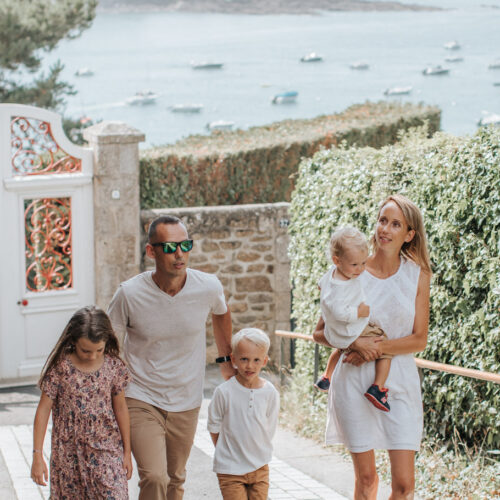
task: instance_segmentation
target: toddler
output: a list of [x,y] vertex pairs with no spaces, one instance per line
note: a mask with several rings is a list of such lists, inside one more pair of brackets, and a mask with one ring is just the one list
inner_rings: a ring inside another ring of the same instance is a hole
[[279,410],[279,394],[272,384],[259,376],[261,369],[268,363],[269,337],[262,330],[255,328],[244,328],[233,336],[231,344],[232,348],[231,359],[237,374],[216,388],[208,412],[208,428],[215,446],[213,471],[217,473],[220,489],[224,500],[267,500],[269,485],[269,469],[268,464],[272,457],[272,446],[271,441],[276,429]]
[[[324,392],[328,392],[332,375],[343,351],[347,349],[359,336],[378,336],[387,338],[382,329],[369,322],[370,307],[364,303],[364,293],[361,283],[358,278],[365,269],[365,265],[368,255],[368,247],[364,235],[357,229],[350,227],[345,227],[335,231],[330,240],[330,249],[333,265],[319,281],[321,291],[320,298],[321,313],[325,324],[324,335],[328,342],[337,349],[330,355],[325,373],[315,382],[315,387]],[[388,401],[388,389],[384,387],[389,373],[392,355],[384,355],[375,361],[375,379],[364,395],[376,408],[387,412],[391,410]]]

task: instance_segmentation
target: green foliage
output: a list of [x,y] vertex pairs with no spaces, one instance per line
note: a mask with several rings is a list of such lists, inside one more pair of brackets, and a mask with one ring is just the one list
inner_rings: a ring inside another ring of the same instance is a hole
[[102,120],[95,120],[95,121],[88,117],[85,116],[78,119],[68,118],[63,118],[62,126],[67,137],[75,144],[81,145],[85,145],[86,142],[83,136],[83,133],[85,129],[95,124],[100,122]]
[[175,207],[274,202],[289,200],[294,186],[294,180],[300,159],[311,156],[320,149],[334,146],[344,141],[350,145],[380,147],[397,141],[399,130],[420,125],[425,121],[429,121],[429,130],[433,132],[439,129],[440,111],[436,108],[412,105],[381,102],[352,106],[341,114],[324,116],[306,120],[287,120],[243,131],[213,133],[209,136],[191,136],[170,146],[150,149],[141,154],[140,167],[141,207],[146,208]]
[[28,104],[55,109],[63,102],[64,96],[72,93],[72,87],[66,83],[60,82],[58,78],[63,67],[59,61],[45,74],[39,74],[30,82],[20,83],[19,74],[22,70],[32,74],[40,68],[43,52],[53,50],[62,38],[73,38],[79,36],[83,30],[89,27],[95,15],[97,0],[3,0],[0,4],[0,102],[8,102]]
[[[428,346],[420,357],[438,362],[498,373],[500,368],[499,288],[500,280],[500,129],[484,128],[471,137],[459,138],[439,133],[429,140],[423,130],[414,130],[404,136],[400,143],[377,150],[369,148],[355,149],[338,148],[317,153],[314,157],[301,163],[296,188],[292,197],[290,224],[294,314],[298,331],[311,332],[319,315],[319,292],[316,283],[329,265],[325,250],[332,230],[339,225],[354,224],[369,237],[373,230],[378,205],[388,194],[399,192],[411,198],[423,211],[428,235],[434,274],[431,290],[431,317]],[[490,448],[500,446],[500,387],[494,384],[426,370],[423,385],[426,433],[447,439],[456,431],[466,444],[478,443]],[[297,343],[298,374],[311,376],[313,366],[313,346]],[[328,353],[322,352],[324,364]]]

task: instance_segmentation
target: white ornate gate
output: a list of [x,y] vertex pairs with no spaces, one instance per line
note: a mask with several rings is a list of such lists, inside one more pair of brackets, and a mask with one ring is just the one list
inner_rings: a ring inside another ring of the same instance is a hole
[[15,384],[38,375],[48,355],[72,313],[80,307],[94,302],[94,245],[93,240],[92,151],[72,144],[66,137],[61,126],[61,118],[58,114],[34,107],[10,104],[0,104],[0,175],[2,179],[0,190],[0,384]]

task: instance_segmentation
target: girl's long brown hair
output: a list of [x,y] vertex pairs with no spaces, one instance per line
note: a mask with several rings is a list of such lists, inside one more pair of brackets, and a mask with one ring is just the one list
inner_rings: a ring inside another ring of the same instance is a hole
[[50,369],[55,366],[64,354],[73,352],[76,344],[79,338],[86,338],[94,343],[105,341],[105,353],[115,357],[119,357],[119,345],[118,340],[113,330],[110,319],[103,310],[95,306],[87,306],[80,309],[74,313],[49,356],[43,368],[38,384],[41,385],[45,376]]
[[[405,242],[402,247],[400,252],[403,256],[419,265],[423,271],[431,273],[431,266],[427,243],[426,233],[423,222],[423,218],[420,210],[411,200],[400,194],[394,194],[385,199],[380,206],[377,218],[377,222],[383,208],[388,202],[393,201],[401,210],[408,226],[408,230],[414,230],[415,234],[410,242]],[[378,248],[374,234],[371,241],[374,251]]]

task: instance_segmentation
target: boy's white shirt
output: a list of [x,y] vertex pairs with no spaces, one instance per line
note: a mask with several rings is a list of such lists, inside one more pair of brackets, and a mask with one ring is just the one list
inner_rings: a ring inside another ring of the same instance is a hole
[[348,347],[361,333],[368,324],[369,318],[358,318],[358,307],[361,302],[365,302],[365,295],[359,277],[347,280],[338,280],[333,278],[333,272],[336,266],[331,266],[329,270],[323,276],[318,283],[321,289],[320,298],[321,313],[325,323],[324,334],[328,342],[334,347],[343,349]]
[[213,470],[217,473],[237,475],[246,474],[256,470],[269,463],[272,457],[272,441],[277,425],[279,410],[279,393],[270,382],[265,381],[263,387],[255,389],[246,388],[237,381],[235,376],[217,387],[209,406],[207,427],[209,432],[219,434],[214,456]]

